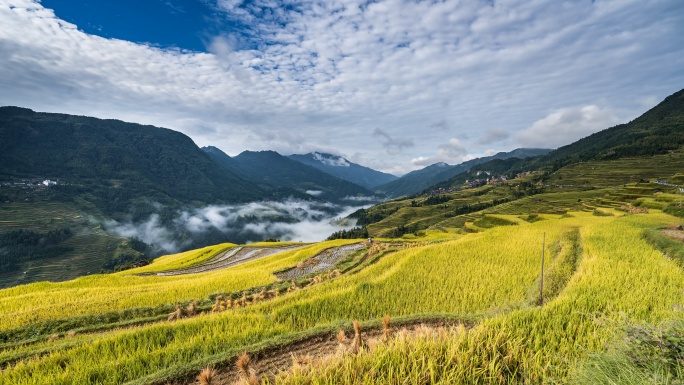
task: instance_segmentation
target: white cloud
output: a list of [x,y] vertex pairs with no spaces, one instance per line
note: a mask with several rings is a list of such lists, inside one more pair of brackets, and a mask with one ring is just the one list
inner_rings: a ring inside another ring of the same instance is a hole
[[220,34],[212,38],[207,45],[208,51],[223,59],[229,59],[231,54],[235,51],[238,45],[237,38],[233,35],[224,34]]
[[621,121],[611,109],[603,108],[593,105],[579,107],[565,108],[554,111],[545,117],[536,121],[528,128],[520,132],[516,136],[517,141],[523,146],[527,147],[556,148],[568,144],[601,130],[615,125]]
[[489,145],[506,140],[510,137],[510,131],[500,128],[496,129],[489,129],[485,131],[484,135],[477,140],[477,144],[484,145]]
[[384,130],[378,128],[374,128],[372,136],[381,138],[382,145],[386,150],[389,154],[393,154],[401,152],[403,150],[414,146],[416,144],[410,139],[397,139],[393,137],[388,133]]
[[326,157],[319,153],[315,152],[313,154],[314,159],[326,165],[340,167],[350,167],[349,162],[345,159],[341,157]]
[[[297,200],[288,200],[281,202],[254,202],[242,205],[215,205],[179,211],[171,223],[162,224],[158,214],[153,214],[146,220],[137,223],[111,220],[104,223],[104,228],[110,233],[126,237],[136,237],[149,244],[155,245],[166,252],[176,252],[191,246],[198,247],[205,244],[210,239],[209,243],[230,242],[243,243],[273,238],[289,241],[298,241],[313,242],[322,241],[334,232],[354,227],[355,221],[346,221],[341,223],[335,219],[344,218],[362,207],[366,208],[368,202],[360,199],[350,198],[350,205],[337,205],[326,203]],[[206,238],[212,234],[219,234],[220,238]],[[371,200],[376,198],[366,197]]]
[[451,138],[448,142],[439,146],[435,154],[431,156],[413,158],[411,161],[413,165],[424,167],[435,163],[442,162],[450,164],[458,164],[467,159],[468,150],[466,148],[457,138]]
[[[470,155],[450,152],[439,156],[439,147],[449,137],[459,137],[468,153],[481,153],[502,135],[487,137],[487,129],[494,127],[508,131],[510,138],[533,142],[527,134],[543,111],[555,111],[572,106],[610,106],[628,120],[643,112],[644,106],[675,92],[684,82],[684,46],[678,36],[684,35],[684,4],[680,0],[567,2],[535,0],[437,2],[404,0],[257,1],[217,0],[216,7],[226,17],[246,27],[243,31],[224,31],[207,42],[209,53],[164,49],[85,34],[33,0],[0,0],[0,105],[19,105],[42,111],[71,113],[126,120],[172,128],[189,134],[200,145],[214,145],[233,155],[245,150],[273,149],[283,153],[330,152],[345,154],[362,153],[367,165],[395,173],[410,171],[438,148],[438,153],[427,158],[448,158],[452,163]],[[600,129],[597,117],[590,124],[580,118],[579,123],[589,130]],[[502,139],[496,146],[514,143]]]
[[150,245],[155,244],[165,251],[170,252],[174,252],[180,250],[184,245],[176,240],[177,238],[173,231],[161,225],[158,214],[152,214],[147,220],[139,223],[126,222],[120,223],[113,220],[106,221],[104,224],[106,230],[118,236],[133,238],[137,238]]
[[378,197],[374,196],[347,196],[342,199],[348,201],[361,202],[377,202],[379,201]]

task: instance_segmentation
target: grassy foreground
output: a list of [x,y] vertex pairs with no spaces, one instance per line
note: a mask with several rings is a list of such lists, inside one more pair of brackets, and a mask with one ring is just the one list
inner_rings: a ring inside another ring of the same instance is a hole
[[[604,345],[612,341],[619,326],[635,322],[660,323],[682,317],[678,305],[684,302],[684,296],[681,289],[684,279],[681,268],[648,245],[641,237],[642,229],[668,222],[670,218],[659,215],[637,215],[605,220],[592,220],[588,224],[585,217],[573,223],[585,222],[579,227],[584,249],[582,263],[559,296],[541,308],[524,308],[486,319],[469,331],[452,332],[439,338],[429,335],[414,339],[398,339],[371,352],[339,357],[309,371],[291,373],[278,379],[277,384],[351,384],[400,383],[408,377],[410,383],[471,384],[512,383],[561,383],[599,380],[595,375],[588,380],[576,373],[578,363],[591,353],[602,351]],[[636,378],[610,377],[604,383],[622,384],[639,383]]]
[[[656,324],[681,317],[678,305],[684,304],[684,275],[679,265],[642,237],[644,231],[678,223],[676,218],[657,212],[629,215],[605,208],[606,217],[587,212],[571,212],[565,215],[545,214],[531,222],[512,215],[487,215],[487,227],[477,233],[453,234],[451,240],[419,243],[409,247],[395,247],[379,252],[377,261],[350,273],[249,306],[185,318],[175,322],[159,321],[112,330],[60,334],[53,338],[24,343],[17,339],[7,341],[0,352],[3,369],[0,384],[131,384],[160,383],[180,377],[196,375],[204,365],[229,366],[237,354],[284,342],[308,331],[327,330],[331,332],[353,320],[376,321],[386,315],[422,318],[441,313],[468,323],[479,320],[475,327],[415,338],[399,338],[362,354],[338,356],[308,370],[286,373],[271,381],[286,384],[354,384],[399,383],[485,384],[502,383],[566,383],[575,379],[575,373],[591,353],[604,352],[622,325],[637,322]],[[244,290],[277,281],[272,272],[294,265],[329,247],[353,241],[334,241],[314,245],[215,272],[173,277],[137,276],[130,272],[85,278],[58,284],[39,283],[0,291],[0,334],[18,328],[29,329],[46,321],[200,299],[217,292]],[[145,270],[187,265],[233,245],[222,245],[159,259]],[[544,306],[537,305],[541,240],[546,233],[546,257]]]

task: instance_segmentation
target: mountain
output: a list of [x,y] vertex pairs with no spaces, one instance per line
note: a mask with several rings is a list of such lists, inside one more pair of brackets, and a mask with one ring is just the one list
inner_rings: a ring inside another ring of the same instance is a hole
[[216,147],[212,146],[207,146],[201,148],[208,156],[222,167],[231,171],[235,173],[240,173],[239,164],[232,158],[221,150]]
[[426,187],[433,185],[435,183],[431,183],[437,175],[444,173],[449,173],[449,171],[453,166],[443,162],[439,162],[428,166],[422,169],[413,171],[406,174],[396,180],[377,187],[376,186],[376,191],[384,193],[392,197],[412,194],[421,191]]
[[214,147],[206,147],[202,149],[218,164],[265,189],[269,186],[295,190],[301,194],[333,202],[341,203],[348,201],[350,197],[368,197],[374,195],[371,191],[348,181],[338,178],[318,169],[291,159],[273,151],[245,151],[235,157],[231,157]]
[[342,157],[330,154],[314,152],[306,154],[294,154],[289,156],[289,158],[316,168],[341,179],[346,180],[371,190],[375,187],[392,181],[398,179],[396,176],[353,163]]
[[526,164],[524,159],[514,157],[503,159],[493,159],[483,163],[478,164],[463,172],[453,176],[448,179],[435,184],[427,188],[421,193],[430,193],[442,189],[447,190],[455,188],[461,188],[465,182],[469,182],[470,187],[474,187],[487,184],[490,179],[503,180],[502,177],[511,178],[516,174],[523,171],[524,164]]
[[216,164],[186,135],[164,128],[79,116],[35,112],[29,109],[13,107],[0,107],[0,210],[0,287],[47,280],[57,281],[143,263],[162,252],[160,245],[166,241],[153,235],[167,234],[174,242],[187,247],[226,241],[227,235],[222,233],[213,238],[201,238],[175,222],[179,215],[178,210],[211,204],[249,202],[278,196],[278,191],[258,185]]
[[660,103],[631,122],[619,125],[600,131],[573,143],[559,148],[532,163],[530,167],[538,167],[547,166],[556,169],[569,164],[590,160],[605,160],[636,156],[646,156],[666,153],[677,149],[684,145],[684,89],[669,96]]
[[552,151],[547,154],[531,159],[501,163],[489,161],[472,168],[469,173],[462,173],[451,177],[428,188],[429,190],[446,189],[462,185],[464,181],[478,178],[477,171],[488,171],[496,175],[506,175],[511,176],[522,171],[543,171],[552,173],[565,167],[589,161],[609,161],[624,158],[642,158],[646,161],[655,155],[673,152],[684,146],[684,90],[680,90],[666,98],[660,103],[631,122],[610,127]]
[[270,191],[264,186],[259,186],[216,164],[186,135],[172,130],[146,125],[63,114],[41,113],[19,107],[0,107],[0,179],[34,178],[59,179],[60,184],[69,186],[88,196],[105,213],[126,212],[133,201],[147,200],[168,204],[200,202],[245,202],[268,197]]
[[526,148],[521,148],[508,152],[500,152],[491,156],[478,158],[467,161],[457,165],[450,165],[444,162],[436,163],[419,170],[413,171],[392,182],[376,187],[376,191],[381,192],[393,197],[415,194],[464,172],[477,165],[496,159],[503,160],[511,158],[520,158],[520,159],[548,154],[552,150],[548,149]]

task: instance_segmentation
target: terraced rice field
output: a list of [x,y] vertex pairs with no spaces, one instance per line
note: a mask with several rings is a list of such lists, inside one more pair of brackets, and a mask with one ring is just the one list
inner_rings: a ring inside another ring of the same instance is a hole
[[342,260],[351,254],[365,247],[362,243],[342,246],[325,250],[313,257],[302,262],[297,266],[275,274],[280,280],[292,280],[306,275],[322,273],[332,270]]
[[107,256],[112,255],[117,248],[125,239],[107,234],[95,223],[89,222],[92,218],[85,216],[76,205],[62,202],[39,202],[4,202],[0,204],[0,232],[5,232],[22,229],[39,232],[67,228],[71,230],[75,235],[58,245],[70,249],[58,257],[46,259],[39,259],[23,262],[18,270],[4,273],[0,275],[0,288],[43,281],[51,281],[55,282],[73,279],[85,275],[99,273],[102,269]]
[[648,158],[624,158],[616,160],[583,162],[565,167],[552,174],[548,184],[581,187],[618,187],[630,183],[636,183],[642,180],[667,179],[680,172],[684,169],[684,152],[680,150],[674,153],[659,155]]
[[[415,320],[442,317],[469,321],[473,328],[438,334],[433,338],[397,338],[360,354],[335,356],[324,364],[262,380],[262,384],[363,384],[408,382],[485,384],[496,383],[521,384],[567,383],[572,369],[591,354],[600,352],[620,329],[609,321],[624,317],[627,322],[662,322],[678,316],[676,305],[684,303],[684,274],[679,265],[641,238],[643,231],[678,224],[680,220],[662,213],[630,214],[603,208],[611,216],[598,216],[586,211],[575,211],[565,215],[542,215],[545,220],[530,222],[512,214],[491,216],[517,224],[479,229],[478,233],[452,236],[439,242],[422,241],[410,247],[381,251],[382,257],[351,272],[306,287],[294,286],[272,274],[316,258],[331,258],[335,250],[357,253],[358,240],[341,240],[312,244],[216,270],[171,276],[145,275],[139,273],[187,269],[233,258],[246,248],[245,257],[262,246],[221,245],[161,258],[151,265],[129,272],[84,278],[60,284],[35,284],[0,291],[0,311],[8,316],[0,319],[0,337],[9,339],[0,351],[0,361],[4,366],[0,384],[145,384],[192,383],[202,367],[212,365],[231,381],[235,358],[247,349],[258,361],[276,346],[286,346],[307,336],[323,336],[322,345],[311,343],[311,352],[329,353],[331,337],[340,328],[349,331],[351,319],[377,325],[384,315]],[[169,308],[178,303],[183,310],[193,301],[203,310],[170,322],[158,317],[125,326],[68,334],[79,321],[98,326],[113,315],[137,314],[155,306]],[[547,265],[545,276],[549,285],[542,308],[536,304],[543,233]],[[211,312],[211,303],[220,301],[219,295],[241,305]],[[48,339],[51,326],[61,323],[66,327]],[[257,300],[255,293],[279,292],[265,300]],[[284,361],[275,359],[264,367],[281,367]],[[482,218],[481,214],[467,214],[468,219]]]
[[295,250],[304,247],[300,245],[293,245],[281,247],[256,247],[240,246],[225,250],[218,253],[213,257],[195,266],[173,270],[160,271],[152,273],[144,273],[141,275],[173,276],[177,275],[192,274],[200,273],[224,269],[230,267],[235,266],[279,253],[290,250]]
[[0,231],[8,231],[20,229],[25,229],[37,231],[45,231],[57,228],[81,226],[88,221],[76,207],[68,204],[55,202],[8,202],[0,204]]
[[81,276],[101,273],[105,260],[102,256],[113,252],[125,239],[101,233],[93,233],[91,234],[78,234],[70,238],[60,245],[72,249],[59,257],[47,259],[39,259],[23,262],[19,271],[4,274],[0,275],[0,288],[43,281],[50,281],[55,282],[73,279]]

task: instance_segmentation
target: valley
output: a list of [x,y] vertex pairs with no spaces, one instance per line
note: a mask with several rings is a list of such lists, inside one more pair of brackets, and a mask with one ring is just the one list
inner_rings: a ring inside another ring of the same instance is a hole
[[684,385],[684,39],[684,0],[636,1],[208,0],[114,1],[0,0],[0,373],[0,385]]
[[[563,214],[540,214],[531,222],[517,214],[488,214],[490,225],[475,221],[467,224],[475,233],[427,230],[425,236],[368,244],[338,263],[339,276],[316,272],[295,281],[277,279],[272,273],[300,264],[328,249],[360,241],[329,241],[283,252],[224,269],[196,274],[163,277],[139,275],[204,264],[238,247],[227,244],[160,258],[151,265],[116,274],[81,278],[69,283],[37,284],[2,290],[1,306],[10,317],[3,317],[3,379],[12,383],[14,375],[40,382],[60,383],[59,377],[77,382],[132,383],[192,383],[202,367],[209,365],[232,378],[234,359],[245,351],[257,358],[280,346],[287,351],[295,341],[310,341],[294,351],[314,357],[299,370],[286,369],[277,375],[257,366],[260,379],[290,384],[322,375],[334,382],[383,381],[420,375],[431,370],[435,376],[477,383],[493,376],[535,383],[542,378],[566,379],[587,352],[599,352],[622,322],[659,322],[675,316],[683,298],[680,289],[684,277],[677,257],[665,258],[639,234],[646,230],[681,223],[672,217],[655,212],[629,215],[611,208],[602,208],[603,217],[592,211],[569,211]],[[352,334],[350,322],[360,318],[366,338],[375,339],[371,350],[353,355],[337,353],[335,342],[321,355],[314,340],[332,338],[340,328]],[[536,304],[542,232],[547,237],[544,306]],[[399,326],[387,342],[380,342],[375,327],[386,314]],[[434,324],[435,320],[444,327],[406,334],[400,325]],[[381,372],[361,369],[382,357]],[[166,321],[177,305],[181,310],[180,320]],[[643,203],[649,207],[658,201],[644,194]],[[553,365],[540,366],[535,362],[541,355]],[[508,364],[491,365],[491,361],[507,358]],[[68,373],[58,366],[65,360],[69,362]],[[69,309],[70,318],[60,318],[63,309]],[[601,323],[585,314],[601,314]],[[429,361],[412,361],[418,353]],[[116,368],[108,366],[109,359],[120,363]],[[658,299],[644,303],[643,297]],[[354,266],[355,258],[364,261]]]
[[[664,141],[663,130],[644,131],[645,121],[672,132],[683,113],[682,90],[631,123],[607,130],[632,134],[632,140],[580,141],[536,157],[488,159],[416,193],[361,207],[343,206],[344,218],[331,219],[347,196],[350,202],[364,201],[369,190],[342,180],[319,177],[321,169],[295,164],[291,175],[284,177],[293,161],[274,152],[248,153],[232,158],[212,150],[215,164],[265,191],[328,192],[338,203],[311,199],[167,206],[139,205],[138,224],[122,213],[109,214],[85,193],[70,200],[44,195],[45,199],[12,199],[2,207],[6,243],[25,248],[57,273],[67,265],[88,267],[87,255],[114,248],[119,255],[150,258],[145,263],[128,265],[112,273],[93,272],[68,281],[21,284],[0,290],[0,384],[366,384],[387,383],[476,384],[676,384],[681,378],[684,297],[683,194],[684,147],[666,148],[648,155],[638,154],[639,143]],[[222,229],[236,224],[265,238],[269,225],[285,234],[318,233],[332,222],[342,230],[328,232],[328,240],[265,239],[255,242],[221,242],[153,258],[147,252],[146,234],[164,234],[158,244],[191,245],[161,225],[173,224],[189,233],[211,230],[220,239]],[[278,172],[253,176],[270,158],[281,164]],[[31,192],[36,198],[51,191],[49,187]],[[107,232],[114,227],[121,230],[118,239]],[[32,273],[44,271],[25,260]],[[329,191],[315,184],[332,181]],[[62,257],[42,258],[60,250]],[[575,149],[568,158],[557,155]]]

